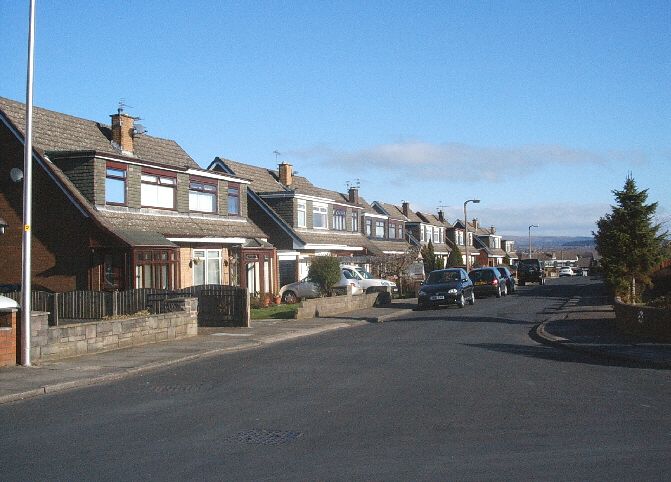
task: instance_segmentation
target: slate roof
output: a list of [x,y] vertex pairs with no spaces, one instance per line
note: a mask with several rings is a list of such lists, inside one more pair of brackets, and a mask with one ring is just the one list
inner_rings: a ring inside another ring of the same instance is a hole
[[[47,152],[52,151],[80,151],[85,150],[117,155],[121,153],[111,145],[111,126],[105,124],[60,113],[37,107],[33,108],[33,145],[36,149]],[[202,169],[175,141],[142,134],[134,137],[134,156],[139,159],[158,164],[168,165],[172,167]],[[25,104],[5,98],[0,97],[0,108],[20,133],[24,136],[25,126]]]
[[388,240],[368,239],[369,243],[381,254],[384,252],[404,252],[409,249],[411,245],[407,241],[397,240]]
[[257,194],[284,192],[291,192],[280,183],[275,171],[266,168],[254,166],[227,159],[222,157],[217,157],[214,162],[219,161],[225,165],[237,176],[245,179],[251,182],[250,186]]
[[316,244],[332,244],[345,245],[355,247],[361,247],[370,248],[369,240],[366,237],[359,233],[337,232],[330,230],[297,230],[297,234],[305,243]]
[[441,221],[437,215],[433,214],[426,214],[419,212],[416,214],[425,222],[434,226],[439,226],[449,228],[453,226],[445,220]]

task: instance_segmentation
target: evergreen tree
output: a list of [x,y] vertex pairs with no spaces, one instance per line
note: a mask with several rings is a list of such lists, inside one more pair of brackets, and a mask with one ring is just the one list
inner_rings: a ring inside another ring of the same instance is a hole
[[650,272],[661,259],[662,245],[666,233],[659,234],[660,224],[652,224],[658,203],[646,204],[648,195],[646,190],[639,191],[633,178],[629,174],[621,191],[613,190],[617,205],[612,207],[612,212],[597,220],[597,233],[593,233],[597,249],[602,257],[601,262],[607,282],[618,296],[622,296],[630,302],[635,302],[640,296],[641,289],[637,291],[637,282],[646,286],[650,284]]
[[436,269],[436,257],[433,244],[430,239],[428,244],[422,247],[420,251],[424,265],[426,275],[427,274]]
[[452,250],[448,258],[446,263],[447,267],[459,267],[464,265],[463,256],[458,246],[455,245]]
[[329,256],[316,256],[312,258],[308,273],[308,277],[319,286],[320,291],[322,295],[331,295],[333,291],[333,285],[337,283],[341,277],[341,273],[340,264],[337,258]]

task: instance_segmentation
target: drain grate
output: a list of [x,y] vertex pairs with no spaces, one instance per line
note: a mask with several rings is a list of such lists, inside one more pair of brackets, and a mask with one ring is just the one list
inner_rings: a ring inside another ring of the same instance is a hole
[[269,430],[261,430],[256,429],[252,430],[242,431],[230,437],[231,441],[240,443],[260,445],[278,445],[292,442],[299,438],[302,434],[301,432],[293,431]]

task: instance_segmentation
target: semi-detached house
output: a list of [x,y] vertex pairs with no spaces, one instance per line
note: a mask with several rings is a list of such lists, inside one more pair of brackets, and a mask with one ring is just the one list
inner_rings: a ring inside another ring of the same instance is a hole
[[[84,290],[118,290],[134,288],[163,288],[172,289],[201,284],[229,284],[247,287],[253,292],[274,292],[278,289],[276,253],[263,231],[247,217],[247,180],[228,174],[202,169],[175,141],[149,136],[134,125],[135,119],[120,110],[111,116],[110,125],[34,107],[33,130],[33,282],[36,287],[55,291]],[[25,118],[25,104],[0,97],[0,213],[9,226],[0,241],[4,261],[0,265],[0,280],[6,284],[19,284],[21,279],[22,184],[10,181],[9,170],[22,168]]]
[[213,171],[240,177],[249,181],[248,196],[249,216],[266,231],[269,240],[278,250],[280,284],[286,284],[306,277],[312,256],[327,255],[340,257],[342,261],[354,260],[360,263],[362,258],[377,253],[376,249],[362,233],[362,225],[365,221],[364,214],[370,207],[358,194],[358,189],[353,187],[346,194],[317,187],[304,177],[294,173],[292,164],[280,163],[276,170],[255,166],[217,157],[208,168]]

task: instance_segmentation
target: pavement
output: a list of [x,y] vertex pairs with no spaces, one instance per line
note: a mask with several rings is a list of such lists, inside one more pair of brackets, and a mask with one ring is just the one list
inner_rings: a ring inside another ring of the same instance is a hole
[[[156,369],[201,358],[260,347],[287,340],[370,323],[376,323],[410,314],[417,300],[395,300],[391,305],[352,311],[335,317],[300,320],[253,320],[249,328],[231,327],[199,328],[198,335],[174,341],[157,343],[49,362],[42,362],[29,367],[20,366],[0,368],[0,404],[6,403],[114,380]],[[619,335],[615,329],[613,308],[602,299],[585,304],[579,296],[569,300],[558,309],[547,314],[547,318],[535,328],[534,338],[543,343],[639,366],[671,369],[671,343],[656,343]]]
[[252,320],[251,327],[199,327],[197,335],[179,340],[150,344],[54,361],[34,363],[29,367],[16,366],[0,368],[0,404],[6,403],[85,386],[108,382],[155,369],[217,355],[256,348],[287,340],[369,323],[378,323],[410,313],[417,300],[395,300],[391,305],[358,310],[327,318],[317,318],[302,320]]

